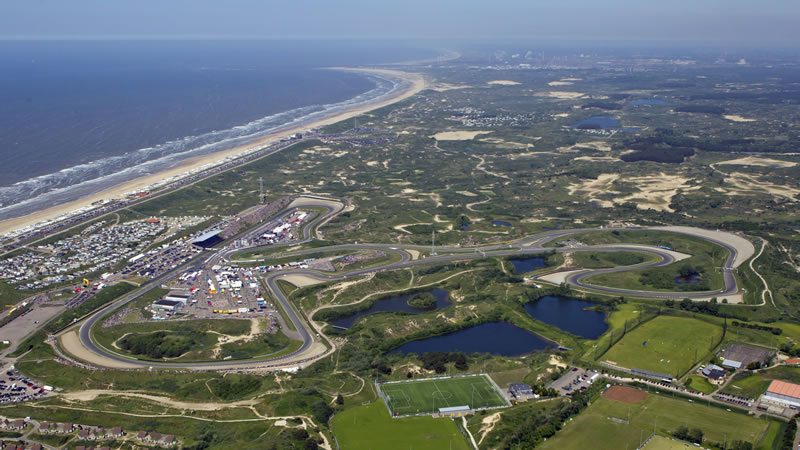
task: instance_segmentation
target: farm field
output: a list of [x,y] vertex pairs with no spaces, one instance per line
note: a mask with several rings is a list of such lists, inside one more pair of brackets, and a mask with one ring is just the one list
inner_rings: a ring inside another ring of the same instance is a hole
[[506,405],[505,400],[485,376],[470,376],[469,377],[442,379],[433,379],[387,384],[382,385],[381,389],[388,398],[390,407],[396,416],[401,416],[410,414],[438,412],[438,408],[469,405],[472,409],[502,406]]
[[659,316],[629,332],[607,352],[599,358],[622,367],[641,369],[673,376],[686,372],[697,361],[703,358],[718,344],[722,331],[718,326],[696,319],[667,316]]
[[446,448],[467,450],[469,447],[453,421],[449,419],[426,416],[392,419],[382,401],[378,400],[370,404],[349,409],[333,417],[331,425],[341,449],[405,449],[436,450]]
[[[642,400],[636,403],[629,403],[602,397],[594,402],[554,437],[543,443],[541,449],[604,449],[637,448],[646,437],[653,432],[654,426],[659,434],[669,434],[681,426],[702,429],[706,439],[715,442],[741,440],[758,444],[771,422],[767,419],[757,419],[746,415],[696,403],[690,403],[686,400],[650,393]],[[771,443],[761,442],[767,449]],[[767,433],[765,439],[771,439],[772,434]],[[658,449],[670,447],[654,447]]]

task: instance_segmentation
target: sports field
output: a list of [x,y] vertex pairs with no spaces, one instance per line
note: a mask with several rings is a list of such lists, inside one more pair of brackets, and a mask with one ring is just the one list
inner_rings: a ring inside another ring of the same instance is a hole
[[643,400],[634,403],[618,401],[604,396],[599,398],[554,436],[541,445],[542,449],[570,450],[575,449],[635,449],[656,429],[658,434],[668,435],[681,426],[701,429],[708,440],[715,442],[741,440],[753,443],[755,448],[759,448],[759,443],[765,448],[771,448],[771,441],[780,434],[764,433],[772,422],[766,418],[758,418],[701,403],[675,398],[660,394],[649,393]]
[[608,361],[615,365],[627,368],[636,368],[673,376],[685,373],[696,362],[706,357],[712,349],[712,345],[717,343],[722,333],[721,327],[697,319],[669,316],[659,316],[629,332],[607,352],[600,357],[600,361]]
[[430,379],[381,385],[381,389],[387,398],[390,409],[395,416],[401,416],[411,414],[438,412],[439,408],[462,406],[468,406],[472,409],[476,409],[503,406],[507,404],[502,396],[494,387],[485,375],[454,378]]
[[697,448],[692,444],[656,435],[641,449],[644,450],[681,450],[691,448]]
[[382,401],[378,400],[367,405],[351,408],[335,415],[331,421],[332,430],[341,449],[367,450],[372,449],[396,449],[435,450],[443,449],[466,450],[470,448],[453,420],[446,418],[435,418],[428,416],[401,418],[391,418]]

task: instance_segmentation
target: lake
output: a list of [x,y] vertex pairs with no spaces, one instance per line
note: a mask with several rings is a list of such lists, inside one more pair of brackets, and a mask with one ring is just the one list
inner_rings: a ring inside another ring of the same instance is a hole
[[499,226],[510,227],[513,225],[509,222],[501,221],[493,221],[491,222],[493,226]]
[[514,269],[517,274],[523,274],[546,266],[546,262],[544,258],[540,257],[532,257],[534,258],[520,259],[513,259],[507,260],[513,264]]
[[587,310],[586,308],[598,305],[597,304],[578,299],[556,296],[545,296],[537,300],[526,304],[523,308],[534,318],[573,334],[588,339],[596,339],[609,328],[605,321],[607,315],[601,311]]
[[[369,309],[355,313],[351,315],[334,320],[328,323],[335,326],[345,328],[350,328],[356,321],[359,318],[366,315],[380,312],[401,311],[414,314],[428,311],[413,308],[407,304],[407,301],[414,296],[424,292],[418,292],[413,294],[409,294],[382,299],[375,301]],[[436,299],[436,309],[443,308],[452,304],[447,300],[449,296],[449,291],[442,289],[434,289],[426,292],[431,293]]]
[[613,129],[620,128],[620,122],[616,118],[609,116],[598,116],[594,117],[590,117],[571,126],[574,128],[590,128]]
[[492,322],[475,326],[448,334],[409,342],[394,350],[404,353],[447,352],[460,351],[466,353],[487,353],[503,356],[520,356],[536,350],[541,350],[554,347],[554,344],[542,338],[535,334],[506,322]]

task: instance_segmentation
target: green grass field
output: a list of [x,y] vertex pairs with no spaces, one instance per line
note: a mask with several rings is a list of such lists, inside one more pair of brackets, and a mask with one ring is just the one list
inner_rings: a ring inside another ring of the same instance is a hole
[[689,376],[686,384],[691,390],[705,394],[709,394],[715,391],[719,387],[709,382],[705,377],[697,375]]
[[[774,433],[765,433],[772,422],[766,418],[757,419],[753,417],[700,403],[691,403],[684,399],[670,397],[651,393],[643,402],[633,404],[620,402],[601,397],[562,429],[555,437],[542,444],[541,449],[557,449],[561,450],[582,449],[634,449],[656,429],[658,434],[669,434],[681,426],[701,429],[708,440],[715,442],[741,440],[757,444],[761,443],[767,449],[771,443],[766,441],[774,438]],[[614,422],[609,418],[622,419]],[[653,447],[657,449],[670,447]],[[630,423],[620,422],[626,420]]]
[[471,376],[467,377],[444,379],[434,379],[388,384],[381,385],[381,389],[389,400],[389,404],[394,414],[400,416],[411,414],[438,412],[438,408],[469,405],[473,409],[501,406],[507,405],[502,396],[485,376]]
[[723,392],[755,399],[766,392],[766,390],[773,379],[776,379],[792,383],[796,383],[800,382],[800,368],[785,366],[779,366],[771,369],[759,371],[758,373],[746,372],[736,375],[725,388]]
[[656,434],[641,450],[678,450],[690,448],[697,448],[693,445],[685,442],[672,439],[657,435]]
[[642,369],[674,376],[684,373],[696,362],[704,358],[712,349],[712,345],[717,343],[722,332],[720,327],[697,319],[668,316],[659,316],[629,332],[599,359],[611,361],[621,367]]
[[334,416],[331,426],[341,449],[406,449],[433,450],[444,449],[465,450],[469,448],[464,438],[452,420],[447,418],[435,418],[426,416],[392,419],[380,399],[379,400],[370,404],[349,409]]

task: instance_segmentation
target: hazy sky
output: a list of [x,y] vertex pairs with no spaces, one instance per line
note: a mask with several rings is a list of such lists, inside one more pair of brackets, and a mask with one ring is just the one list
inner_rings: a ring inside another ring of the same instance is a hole
[[800,40],[800,0],[439,0],[28,0],[0,0],[0,38],[31,37],[76,38],[86,37],[141,38],[188,37],[241,38],[249,37],[434,38],[488,38],[550,37],[554,38],[692,40],[751,42],[779,42],[795,46]]

